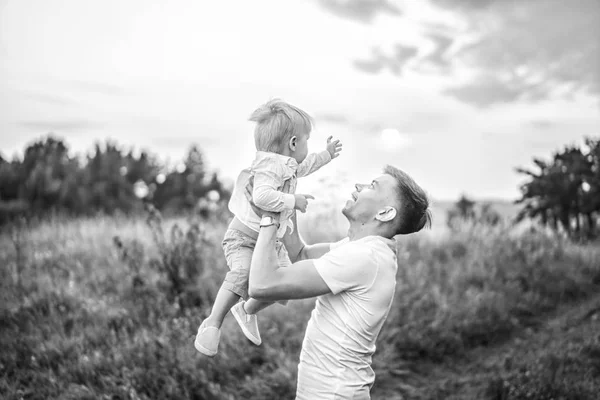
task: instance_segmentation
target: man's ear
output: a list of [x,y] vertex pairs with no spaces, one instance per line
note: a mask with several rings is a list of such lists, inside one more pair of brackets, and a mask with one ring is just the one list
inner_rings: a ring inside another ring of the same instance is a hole
[[378,212],[375,217],[378,220],[384,222],[390,221],[394,219],[397,213],[396,209],[394,207],[388,206]]
[[290,150],[295,151],[296,149],[297,142],[297,138],[296,136],[292,136],[289,141],[289,146]]

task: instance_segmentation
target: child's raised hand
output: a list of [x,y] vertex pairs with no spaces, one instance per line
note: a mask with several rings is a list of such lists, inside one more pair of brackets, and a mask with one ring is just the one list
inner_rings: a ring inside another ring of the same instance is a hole
[[313,199],[315,198],[311,195],[301,194],[294,194],[295,200],[295,204],[294,208],[305,214],[308,203],[308,199]]
[[334,136],[329,136],[327,140],[327,144],[326,148],[327,150],[330,154],[332,159],[336,158],[338,156],[342,149],[342,143],[338,140],[332,141],[333,137]]

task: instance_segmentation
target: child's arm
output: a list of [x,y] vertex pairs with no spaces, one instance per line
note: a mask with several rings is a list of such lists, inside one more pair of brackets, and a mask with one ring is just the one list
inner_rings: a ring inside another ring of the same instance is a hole
[[255,166],[253,179],[254,185],[252,195],[255,205],[264,210],[277,213],[286,210],[290,210],[297,209],[304,213],[307,207],[309,199],[314,199],[314,196],[303,194],[295,194],[287,193],[288,190],[280,190],[280,188],[285,188],[284,184],[289,184],[289,182],[284,182],[284,173],[280,167],[262,163]]
[[254,203],[261,209],[272,212],[280,212],[284,210],[293,210],[296,202],[294,194],[284,193],[276,189],[283,185],[283,177],[275,171],[261,168],[255,171],[254,178],[254,185],[252,195]]
[[296,173],[297,177],[301,177],[306,176],[316,171],[331,161],[332,159],[337,157],[341,151],[342,145],[339,140],[332,141],[332,135],[327,140],[326,150],[318,153],[312,153],[308,155],[302,163],[300,163]]

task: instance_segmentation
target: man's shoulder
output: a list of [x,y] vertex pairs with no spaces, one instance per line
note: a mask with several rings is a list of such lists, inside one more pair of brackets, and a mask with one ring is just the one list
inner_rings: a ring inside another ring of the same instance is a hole
[[375,236],[367,236],[353,241],[351,241],[349,237],[344,238],[337,242],[332,243],[331,249],[343,247],[346,248],[351,248],[362,249],[366,250],[375,248],[380,246],[385,243],[384,241]]
[[375,263],[379,265],[382,261],[387,264],[388,261],[395,265],[396,261],[395,241],[373,236],[369,236],[357,240],[351,241],[347,238],[333,244],[330,251],[335,258],[344,259],[346,263],[360,265]]
[[396,244],[395,240],[382,237],[378,236],[367,236],[361,240],[363,245],[378,252],[382,251],[386,253],[390,252],[389,253],[393,255],[396,253]]
[[336,242],[331,243],[330,248],[330,250],[333,250],[338,248],[349,242],[349,237],[346,237]]
[[366,262],[373,261],[376,253],[372,243],[368,241],[360,240],[350,241],[348,237],[332,244],[330,250],[331,255],[337,258],[342,258],[347,262],[353,264],[363,264]]

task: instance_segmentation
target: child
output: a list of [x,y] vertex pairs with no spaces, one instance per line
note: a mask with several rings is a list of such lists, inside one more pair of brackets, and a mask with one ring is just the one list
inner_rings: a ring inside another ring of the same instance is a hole
[[[326,150],[319,153],[308,154],[307,144],[313,124],[312,118],[304,111],[278,99],[273,99],[260,107],[250,116],[250,121],[256,122],[254,135],[257,152],[251,167],[242,171],[237,180],[228,206],[235,216],[229,226],[223,241],[223,247],[229,270],[216,297],[211,313],[200,325],[195,341],[195,346],[198,351],[208,356],[216,355],[220,338],[220,328],[227,313],[230,309],[246,337],[256,345],[261,345],[261,339],[258,329],[256,313],[273,303],[248,298],[248,279],[253,250],[258,236],[260,218],[252,209],[244,194],[249,178],[254,175],[253,200],[256,206],[265,210],[280,213],[280,226],[277,233],[279,240],[285,234],[288,228],[295,229],[290,219],[295,209],[305,213],[310,195],[295,194],[297,178],[311,174],[339,155],[342,146],[339,140],[331,141],[332,137],[328,137]],[[280,265],[291,265],[287,252],[281,241],[277,240],[276,249]],[[238,302],[240,298],[248,301]]]

